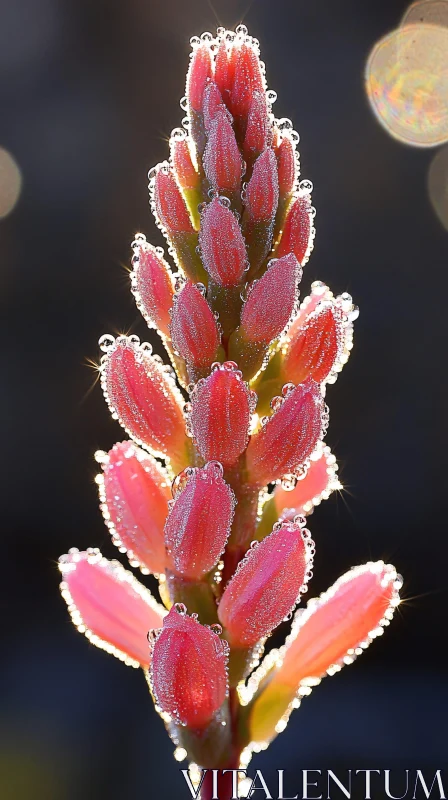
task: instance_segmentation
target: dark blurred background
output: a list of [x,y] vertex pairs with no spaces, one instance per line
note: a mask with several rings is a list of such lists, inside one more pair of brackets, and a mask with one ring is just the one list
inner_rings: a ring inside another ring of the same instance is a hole
[[309,522],[318,546],[312,593],[321,592],[348,567],[371,558],[392,560],[403,575],[406,598],[389,630],[353,666],[321,684],[294,715],[285,734],[251,763],[269,778],[280,767],[288,771],[295,794],[302,768],[444,768],[448,733],[446,539],[446,311],[448,237],[429,206],[425,179],[433,152],[403,147],[380,128],[368,107],[363,88],[364,61],[376,40],[397,25],[407,4],[401,0],[274,0],[64,0],[2,0],[0,26],[0,145],[13,155],[22,173],[23,190],[15,210],[0,223],[2,482],[2,695],[0,715],[0,797],[4,800],[116,800],[189,796],[162,725],[153,709],[142,675],[89,645],[72,627],[58,589],[57,557],[71,547],[99,546],[108,557],[117,557],[98,511],[93,452],[110,446],[123,434],[108,413],[88,360],[98,358],[97,341],[101,333],[130,330],[148,338],[130,295],[126,270],[133,233],[142,229],[155,244],[163,243],[148,211],[146,170],[167,156],[167,135],[180,121],[190,35],[243,21],[260,41],[271,87],[278,92],[275,115],[291,117],[301,136],[302,177],[313,179],[317,242],[302,285],[305,292],[316,277],[329,283],[335,292],[349,291],[360,308],[353,355],[336,386],[329,388],[331,423],[328,439],[338,458],[346,492],[321,506]]

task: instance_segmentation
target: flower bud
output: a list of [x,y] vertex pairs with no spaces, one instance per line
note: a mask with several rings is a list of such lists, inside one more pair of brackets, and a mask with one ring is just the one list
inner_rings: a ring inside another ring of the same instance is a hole
[[241,379],[241,373],[237,371],[232,361],[216,366],[209,377],[198,382],[191,396],[191,413],[189,422],[198,450],[205,461],[217,460],[227,467],[233,465],[246,447],[249,437],[248,433],[251,413],[251,398],[248,387]]
[[248,221],[251,225],[263,222],[267,223],[273,221],[277,209],[278,199],[278,186],[277,163],[273,150],[269,147],[259,157],[255,163],[252,175],[247,187],[245,199],[246,213]]
[[195,233],[186,204],[172,172],[160,167],[155,175],[154,192],[154,197],[156,213],[159,220],[162,225],[166,230],[168,234]]
[[165,544],[175,572],[182,577],[192,580],[199,580],[215,566],[224,550],[229,534],[235,506],[235,499],[232,491],[223,479],[223,470],[219,462],[210,462],[203,468],[186,468],[190,473],[186,483],[176,496],[165,525]]
[[179,604],[174,606],[164,620],[161,632],[153,638],[151,646],[152,656],[150,676],[152,689],[158,706],[179,724],[195,729],[205,728],[211,721],[224,702],[228,691],[227,670],[227,646],[211,628],[201,625],[195,618],[187,616],[185,606]]
[[253,95],[256,91],[260,92],[264,92],[264,80],[261,71],[260,62],[257,53],[249,44],[243,43],[239,49],[235,48],[235,64],[233,82],[231,89],[231,113],[236,117],[247,117],[251,103]]
[[215,65],[215,81],[223,99],[227,104],[231,87],[233,81],[234,65],[234,60],[227,51],[225,40],[221,40],[216,56]]
[[218,617],[225,629],[225,633],[232,647],[252,647],[279,625],[295,606],[302,592],[306,591],[306,583],[311,573],[313,548],[308,531],[303,531],[298,523],[288,522],[281,525],[261,542],[249,550],[225,589],[218,608]]
[[206,132],[209,133],[211,128],[212,123],[219,111],[220,112],[224,112],[231,123],[231,117],[224,104],[222,96],[215,81],[209,81],[204,92],[203,105],[204,127]]
[[208,303],[197,285],[187,282],[175,298],[170,329],[172,342],[174,347],[189,365],[199,368],[209,367],[215,359],[220,343],[220,336],[216,320]]
[[233,195],[239,190],[243,168],[241,155],[237,144],[233,128],[226,111],[222,109],[217,111],[211,124],[208,139],[203,158],[204,169],[208,180],[212,188],[219,193],[226,193]]
[[316,684],[326,673],[333,674],[345,664],[350,664],[390,622],[395,608],[399,603],[399,589],[402,583],[394,567],[381,561],[354,568],[341,577],[331,588],[317,599],[310,600],[305,611],[297,613],[290,636],[280,652],[280,665],[272,671],[265,686],[261,686],[253,705],[250,717],[251,738],[255,741],[269,741],[284,727],[302,682]]
[[288,212],[284,226],[282,236],[276,251],[276,256],[280,257],[289,253],[293,253],[301,265],[306,262],[311,248],[311,232],[312,228],[311,219],[311,204],[309,195],[304,195],[297,198],[292,204]]
[[343,324],[342,310],[333,303],[322,303],[315,311],[308,316],[302,326],[294,330],[288,339],[284,351],[284,359],[282,367],[282,374],[285,380],[300,384],[309,377],[320,383],[324,382],[333,370],[341,352],[344,331]]
[[122,337],[115,339],[108,337],[106,354],[101,366],[101,381],[104,394],[114,418],[118,419],[126,431],[138,444],[142,444],[156,455],[170,458],[176,467],[184,468],[186,460],[186,447],[187,443],[183,410],[183,400],[174,382],[160,361],[153,357],[136,341],[136,337]]
[[215,197],[204,209],[201,215],[201,226],[199,234],[199,238],[203,263],[207,272],[215,283],[227,287],[239,285],[247,267],[247,260],[245,244],[237,219],[231,210]]
[[252,288],[243,307],[241,315],[241,332],[246,341],[268,344],[282,332],[290,319],[297,301],[298,293],[298,284],[301,278],[302,271],[294,255],[291,254],[280,259],[272,261],[262,278],[254,283]]
[[245,156],[248,161],[252,162],[266,149],[268,141],[269,121],[268,117],[266,96],[265,92],[255,91],[252,97],[249,109],[248,118],[244,141],[243,149]]
[[192,190],[198,188],[200,183],[199,175],[194,166],[190,149],[189,141],[186,137],[182,138],[171,137],[170,142],[170,148],[172,161],[175,174],[178,183],[182,190]]
[[188,101],[191,108],[197,112],[201,112],[204,91],[207,84],[212,77],[212,60],[210,48],[207,44],[203,44],[193,50],[187,77],[187,84],[186,89]]
[[332,492],[342,488],[337,476],[338,467],[336,460],[329,447],[325,446],[321,455],[316,459],[311,459],[304,477],[297,481],[295,487],[291,490],[284,488],[280,483],[276,486],[273,495],[277,516],[283,519],[290,519],[299,514],[307,514],[323,500],[328,498]]
[[139,235],[134,248],[133,267],[131,282],[132,289],[137,305],[145,320],[150,327],[156,327],[165,336],[169,336],[169,327],[170,318],[169,311],[173,303],[174,288],[172,274],[170,269],[160,252],[160,248],[155,248],[146,242],[143,236]]
[[279,190],[282,195],[291,193],[294,187],[297,175],[297,168],[295,156],[295,149],[292,141],[288,136],[284,136],[278,146],[276,150]]
[[168,503],[171,496],[169,477],[163,467],[148,454],[129,441],[125,441],[114,446],[105,458],[101,460],[104,474],[97,477],[100,491],[101,508],[106,524],[111,532],[113,543],[126,553],[132,566],[139,566],[144,573],[163,574],[166,567],[166,557],[164,537],[164,525],[169,510]]
[[306,460],[314,450],[324,431],[324,404],[319,385],[311,380],[294,388],[290,389],[275,411],[260,430],[252,437],[247,450],[247,464],[250,483],[261,486],[276,480],[288,473],[294,473]]
[[150,650],[148,646],[147,635],[150,629],[161,626],[166,610],[156,602],[149,591],[116,561],[109,561],[101,556],[100,550],[92,549],[82,552],[74,548],[59,558],[59,566],[63,579],[60,585],[61,593],[68,606],[72,621],[76,628],[88,638],[92,644],[114,655],[130,666],[148,668],[150,661]]

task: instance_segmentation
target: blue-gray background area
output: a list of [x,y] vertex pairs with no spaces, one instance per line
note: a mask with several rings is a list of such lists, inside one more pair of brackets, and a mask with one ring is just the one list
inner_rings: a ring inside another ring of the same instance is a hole
[[[124,3],[96,0],[2,0],[0,30],[0,145],[13,153],[23,174],[23,190],[17,209],[0,224],[1,382],[0,390],[2,469],[2,697],[0,711],[0,794],[3,800],[116,800],[189,797],[169,741],[153,708],[143,676],[93,647],[73,630],[58,591],[57,556],[71,547],[99,546],[108,557],[117,557],[98,511],[93,453],[124,437],[111,419],[86,360],[98,358],[97,340],[104,331],[131,330],[147,340],[148,334],[130,296],[126,271],[134,232],[142,229],[155,244],[163,244],[148,211],[147,169],[167,156],[167,134],[179,124],[190,35],[244,21],[261,43],[270,87],[278,92],[276,115],[291,117],[301,136],[302,177],[313,180],[317,233],[315,250],[304,274],[302,297],[318,277],[338,292],[349,291],[361,309],[351,361],[327,396],[332,417],[328,439],[337,456],[346,493],[323,504],[309,520],[318,551],[310,594],[320,593],[349,567],[374,557],[393,561],[405,578],[403,603],[390,629],[354,664],[316,688],[272,747],[252,762],[269,777],[284,767],[293,786],[304,768],[444,768],[448,732],[446,664],[447,627],[446,464],[447,235],[436,218],[427,197],[427,172],[433,152],[405,147],[388,136],[369,111],[363,84],[364,63],[374,42],[397,25],[407,4],[397,0],[293,0],[189,0],[128,0]],[[161,352],[155,333],[148,337]]]

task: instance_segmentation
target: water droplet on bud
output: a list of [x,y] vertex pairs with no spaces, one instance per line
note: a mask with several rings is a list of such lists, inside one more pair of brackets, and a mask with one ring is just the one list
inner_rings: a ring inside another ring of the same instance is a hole
[[175,603],[174,606],[175,610],[182,616],[185,616],[187,612],[187,609],[184,603]]
[[115,343],[115,337],[109,334],[105,334],[100,337],[98,343],[101,351],[106,353],[112,349]]

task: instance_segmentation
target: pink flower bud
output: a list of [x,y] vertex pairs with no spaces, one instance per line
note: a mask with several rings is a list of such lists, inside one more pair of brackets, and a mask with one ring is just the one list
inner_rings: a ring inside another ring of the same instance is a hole
[[302,271],[294,255],[291,254],[280,259],[272,261],[262,278],[254,283],[252,288],[243,307],[241,317],[241,327],[243,336],[246,341],[268,344],[282,332],[290,319],[297,301],[298,293],[298,284],[301,278]]
[[264,80],[261,71],[260,62],[258,56],[253,48],[249,45],[244,43],[235,53],[236,58],[234,71],[233,82],[231,89],[231,111],[234,116],[239,117],[247,117],[254,92],[264,92]]
[[279,190],[281,194],[287,194],[291,193],[294,187],[297,175],[297,169],[295,157],[295,151],[293,143],[289,137],[285,136],[282,139],[276,150],[278,174]]
[[111,533],[113,542],[121,552],[125,551],[132,566],[139,566],[144,573],[163,574],[166,567],[166,557],[164,537],[164,525],[169,509],[168,502],[171,496],[171,483],[164,468],[148,454],[129,441],[125,441],[114,446],[105,458],[100,459],[104,474],[97,477],[100,491],[101,507],[105,521]]
[[204,167],[207,178],[213,189],[220,193],[226,193],[233,194],[239,190],[243,168],[241,155],[236,140],[233,128],[226,111],[222,109],[217,111],[211,125],[203,160]]
[[175,571],[179,575],[191,580],[199,580],[215,566],[224,550],[229,533],[235,506],[235,499],[232,491],[223,479],[223,469],[218,462],[209,462],[203,469],[186,468],[189,473],[186,483],[176,497],[165,524],[165,543]]
[[173,173],[162,168],[159,168],[155,176],[154,191],[154,197],[156,213],[159,220],[168,233],[194,233],[194,230],[186,204],[174,177]]
[[293,252],[300,264],[304,263],[308,256],[311,248],[311,232],[312,228],[311,219],[311,203],[309,195],[304,195],[297,198],[290,207],[284,226],[282,236],[277,248],[276,256],[279,257]]
[[148,630],[161,625],[167,611],[155,601],[150,592],[116,561],[109,561],[101,556],[100,551],[93,548],[81,553],[74,547],[68,554],[60,557],[59,568],[63,577],[60,587],[62,596],[67,603],[73,624],[82,633],[96,646],[114,655],[130,666],[148,668],[150,661],[150,651],[147,640]]
[[323,383],[332,371],[341,351],[344,331],[343,324],[342,310],[333,303],[324,303],[307,317],[304,323],[300,328],[296,328],[288,340],[284,350],[283,375],[286,381],[301,383],[308,378],[312,378],[319,383]]
[[280,652],[281,663],[271,674],[269,681],[259,695],[252,709],[250,723],[251,738],[257,741],[268,741],[275,736],[277,723],[281,717],[284,721],[293,708],[293,703],[302,682],[306,680],[316,682],[327,673],[333,674],[346,664],[350,664],[389,624],[395,608],[399,603],[399,589],[402,583],[394,568],[380,561],[354,568],[345,574],[326,592],[317,599],[310,600],[306,610],[297,614],[288,640]]
[[314,450],[324,431],[324,404],[319,385],[310,380],[305,383],[290,389],[283,400],[279,399],[277,408],[261,429],[252,437],[247,450],[247,463],[250,482],[261,486],[276,480],[289,473],[294,473],[306,460]]
[[227,287],[239,285],[247,267],[247,260],[245,244],[237,219],[231,210],[218,199],[214,198],[204,209],[201,215],[201,225],[199,236],[202,258],[205,268],[214,282]]
[[173,460],[176,466],[185,467],[187,444],[183,411],[183,400],[172,379],[160,361],[153,357],[136,341],[137,337],[126,337],[122,336],[113,341],[113,337],[102,337],[102,347],[107,351],[101,366],[101,381],[104,394],[113,415],[136,442],[145,446],[155,454],[163,456]]
[[233,465],[246,447],[249,437],[248,433],[251,413],[251,394],[232,361],[224,364],[217,365],[209,377],[198,382],[191,396],[191,409],[190,422],[191,430],[201,455],[206,461],[217,460],[227,467]]
[[187,282],[175,299],[170,329],[173,346],[185,360],[189,364],[197,368],[209,367],[215,359],[220,342],[220,336],[215,318],[206,299],[196,284]]
[[292,490],[284,488],[280,483],[275,488],[273,496],[278,517],[282,519],[290,519],[299,514],[307,514],[323,500],[328,498],[332,492],[342,488],[337,476],[338,468],[335,457],[328,446],[325,446],[321,455],[316,459],[312,459],[304,477],[300,479]]
[[225,589],[218,608],[218,615],[232,646],[239,647],[252,647],[271,632],[291,611],[299,600],[300,594],[306,590],[306,583],[311,574],[313,547],[308,531],[303,531],[299,524],[290,522],[282,524],[260,543],[250,549]]
[[223,111],[231,123],[231,118],[223,102],[222,96],[215,81],[209,81],[204,92],[203,105],[204,126],[206,133],[210,132],[211,125],[218,112]]
[[270,148],[263,153],[259,157],[255,163],[252,175],[247,187],[245,199],[246,211],[249,217],[250,223],[268,222],[274,219],[277,208],[279,194],[278,187],[277,162],[273,150]]
[[216,56],[215,67],[215,81],[218,88],[224,101],[227,102],[233,80],[234,66],[234,60],[231,55],[228,54],[225,41],[223,39],[219,45]]
[[209,45],[203,44],[193,50],[187,77],[187,82],[186,91],[190,107],[197,112],[201,112],[204,90],[208,82],[212,77],[212,59]]
[[169,336],[169,327],[170,318],[169,311],[173,303],[174,286],[171,270],[161,254],[161,248],[153,248],[140,233],[135,241],[134,253],[132,261],[133,267],[131,282],[132,290],[138,307],[149,326],[158,328],[163,335]]
[[200,181],[199,176],[193,163],[189,142],[187,138],[181,138],[171,137],[170,144],[171,157],[176,178],[181,189],[186,190],[194,189],[198,188]]
[[266,95],[264,91],[255,91],[252,97],[249,109],[247,125],[245,134],[243,150],[247,159],[252,160],[260,155],[266,149],[268,141],[269,121],[268,117]]
[[227,646],[211,628],[202,625],[193,617],[187,616],[185,606],[176,604],[165,618],[161,632],[152,639],[151,650],[152,659],[150,675],[152,688],[158,706],[179,724],[195,729],[207,727],[226,699],[228,689],[227,670]]

